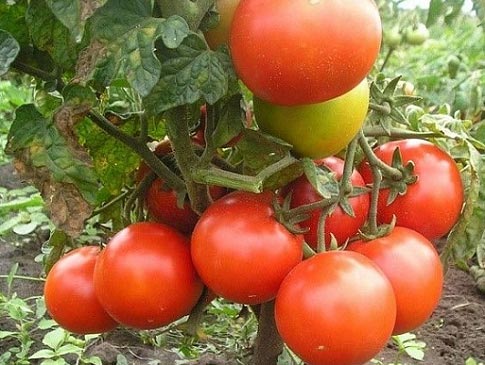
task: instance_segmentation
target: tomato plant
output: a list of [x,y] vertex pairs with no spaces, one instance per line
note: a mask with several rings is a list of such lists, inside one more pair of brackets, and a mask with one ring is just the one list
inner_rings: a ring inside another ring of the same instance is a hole
[[[461,211],[464,200],[464,189],[459,169],[454,160],[445,152],[435,145],[426,141],[414,139],[408,139],[389,142],[379,146],[374,151],[376,156],[386,163],[391,164],[395,149],[399,148],[404,165],[411,160],[414,164],[414,173],[418,178],[415,183],[408,185],[406,195],[399,195],[392,203],[388,205],[389,189],[382,189],[379,195],[377,218],[380,223],[389,223],[395,215],[397,225],[410,228],[422,234],[427,238],[431,240],[439,238],[447,234],[457,221]],[[359,171],[367,183],[372,183],[372,174],[368,162],[364,162],[359,166]]]
[[93,275],[100,248],[93,246],[86,246],[70,251],[54,264],[47,276],[44,288],[44,295],[47,310],[53,319],[65,329],[78,334],[90,334],[106,332],[115,328],[118,324],[105,310],[100,303],[96,295],[93,280]]
[[280,138],[291,144],[295,153],[301,156],[317,159],[329,156],[338,153],[351,141],[363,124],[369,106],[369,90],[367,81],[363,80],[352,90],[334,99],[321,103],[288,107],[269,103],[259,98],[254,98],[254,113],[259,127],[264,131]]
[[377,7],[373,0],[365,0],[312,2],[304,0],[293,1],[289,0],[283,1],[270,0],[263,4],[256,0],[245,0],[236,10],[230,33],[230,47],[232,57],[237,74],[250,90],[258,97],[270,103],[285,105],[294,105],[318,103],[337,97],[349,91],[359,84],[368,74],[376,59],[380,48],[382,28]]
[[[349,202],[355,216],[348,215],[339,205],[326,217],[324,229],[325,229],[325,240],[327,247],[330,242],[332,233],[339,245],[344,244],[348,239],[357,234],[361,227],[366,221],[369,209],[369,196],[368,193],[349,198]],[[305,176],[303,175],[284,188],[283,195],[291,194],[291,207],[293,208],[322,200],[322,198]],[[318,244],[318,227],[321,214],[321,210],[315,210],[311,212],[310,218],[299,223],[300,227],[310,229],[304,234],[306,242],[316,249]],[[328,157],[324,159],[315,161],[316,165],[329,168],[334,173],[337,179],[341,179],[344,167],[344,161],[336,157]],[[355,169],[351,176],[351,182],[353,186],[365,187],[365,183],[363,179]]]
[[410,229],[396,226],[389,235],[366,242],[358,241],[350,244],[347,249],[353,251],[358,252],[368,257],[378,265],[390,281],[394,290],[397,308],[396,321],[393,331],[394,335],[412,331],[423,324],[431,315],[438,304],[442,292],[443,282],[443,268],[437,252],[432,243],[420,234]]
[[268,193],[258,194],[243,192],[233,192],[215,202],[203,213],[192,234],[191,247],[193,262],[204,283],[219,296],[238,303],[255,304],[266,302],[274,298],[281,282],[290,270],[302,260],[303,237],[291,233],[280,223],[275,218],[272,204],[273,194]]
[[217,10],[219,14],[219,21],[215,26],[204,33],[205,38],[207,42],[211,49],[215,49],[224,44],[227,44],[229,39],[229,33],[234,13],[237,6],[240,0],[217,0],[215,3]]
[[392,287],[389,281],[379,268],[369,259],[359,253],[342,251],[332,251],[323,253],[304,261],[294,268],[284,280],[276,297],[275,310],[275,317],[278,330],[286,344],[300,357],[309,364],[330,365],[346,365],[366,363],[382,349],[390,337],[396,319],[396,302]]
[[202,293],[203,286],[193,266],[190,255],[189,241],[184,236],[171,227],[157,223],[143,222],[130,225],[118,232],[109,242],[101,254],[96,264],[94,274],[94,281],[97,297],[107,312],[121,324],[140,329],[147,329],[160,327],[168,324],[188,314],[194,306]]

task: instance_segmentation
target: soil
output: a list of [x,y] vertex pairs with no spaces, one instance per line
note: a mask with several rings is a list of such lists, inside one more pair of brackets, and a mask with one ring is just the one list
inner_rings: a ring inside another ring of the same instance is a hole
[[[477,363],[485,363],[485,294],[479,292],[472,279],[467,273],[451,267],[446,274],[444,291],[440,304],[428,322],[415,332],[417,339],[426,343],[424,361],[416,361],[405,355],[399,361],[404,365],[464,365],[468,357],[473,357]],[[140,342],[139,338],[128,331],[117,330],[105,336],[103,341],[93,344],[89,350],[90,354],[99,356],[103,360],[103,364],[115,364],[117,355],[123,354],[130,365],[155,364],[174,365],[180,359],[175,353],[151,347]],[[8,274],[15,262],[19,264],[17,275],[41,277],[43,268],[33,260],[40,252],[42,243],[35,239],[20,245],[15,245],[0,237],[0,275]],[[13,291],[23,298],[42,294],[42,283],[26,280],[14,280]],[[196,365],[231,365],[236,363],[230,353],[224,356],[207,354],[196,360],[182,363]],[[393,363],[396,357],[396,347],[390,343],[376,358],[386,364]],[[0,330],[10,328],[11,324],[7,318],[0,317]],[[0,293],[6,293],[6,279],[0,279]],[[0,340],[0,355],[9,346],[8,342]],[[0,174],[0,185],[4,186],[1,178],[7,174]]]

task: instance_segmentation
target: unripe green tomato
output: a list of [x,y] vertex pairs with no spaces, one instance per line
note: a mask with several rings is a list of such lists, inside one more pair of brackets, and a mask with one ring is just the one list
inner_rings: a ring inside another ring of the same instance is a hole
[[422,45],[429,37],[429,31],[425,25],[419,22],[416,26],[408,28],[405,33],[405,38],[404,36],[406,43],[407,43],[411,45]]
[[283,106],[269,103],[254,96],[254,113],[257,123],[261,130],[285,141],[293,145],[293,150],[297,155],[314,159],[326,157],[337,153],[344,149],[357,133],[365,120],[369,104],[369,88],[366,78],[360,84],[350,91],[341,96],[322,103],[293,106]]
[[384,44],[391,48],[395,48],[400,45],[403,39],[403,37],[398,27],[395,28],[392,28],[390,31],[384,32],[383,36]]
[[448,71],[450,78],[455,79],[457,75],[461,62],[460,58],[455,55],[451,55],[448,59]]

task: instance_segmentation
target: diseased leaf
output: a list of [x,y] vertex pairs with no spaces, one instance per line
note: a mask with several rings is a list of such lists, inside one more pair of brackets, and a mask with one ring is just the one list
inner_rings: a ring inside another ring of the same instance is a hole
[[142,96],[148,95],[159,79],[161,65],[155,54],[155,41],[160,38],[165,47],[172,48],[178,47],[189,32],[188,26],[184,19],[178,16],[173,16],[167,19],[151,17],[151,1],[141,0],[124,1],[120,0],[108,0],[108,2],[93,15],[90,21],[93,38],[106,45],[106,57],[98,63],[99,70],[96,74],[95,79],[101,78],[102,83],[105,87],[111,82],[118,72],[122,72],[132,87]]
[[303,158],[303,166],[305,174],[308,180],[317,193],[324,199],[329,199],[339,194],[339,187],[336,179],[335,178],[335,174],[326,168],[317,166],[315,164],[312,159],[307,158]]
[[213,104],[228,93],[232,74],[231,62],[228,54],[220,51],[215,52],[208,49],[203,39],[195,34],[190,34],[177,49],[163,47],[158,51],[162,61],[161,78],[152,91],[144,100],[144,105],[151,114],[158,114],[180,105],[191,104],[202,98],[209,104]]
[[64,26],[69,29],[73,39],[78,42],[82,39],[84,33],[84,29],[86,21],[94,12],[98,8],[102,6],[107,0],[46,0],[47,5],[48,5],[53,13]]
[[[22,178],[33,182],[41,193],[51,213],[51,218],[56,226],[72,236],[76,236],[82,231],[85,219],[91,215],[92,209],[91,205],[95,203],[99,185],[91,167],[88,157],[74,146],[70,146],[66,140],[55,126],[53,121],[42,116],[33,104],[26,104],[17,109],[15,119],[8,134],[7,152],[15,156],[15,165]],[[65,119],[57,114],[58,122]]]
[[81,46],[74,41],[70,36],[70,32],[54,15],[51,10],[47,5],[44,0],[31,1],[26,16],[27,22],[33,42],[38,49],[48,52],[54,61],[64,69],[71,69],[76,63],[78,52]]
[[6,73],[9,69],[10,65],[15,59],[20,51],[20,47],[17,41],[13,38],[11,34],[7,32],[0,29],[0,76]]

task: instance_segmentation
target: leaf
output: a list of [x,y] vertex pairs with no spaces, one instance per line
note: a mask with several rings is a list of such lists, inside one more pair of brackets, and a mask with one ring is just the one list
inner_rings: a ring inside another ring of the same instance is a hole
[[65,341],[67,332],[63,329],[59,327],[45,334],[43,338],[42,343],[49,347],[50,349],[57,350],[63,343]]
[[17,42],[23,46],[27,46],[30,42],[30,38],[27,26],[26,25],[25,15],[27,8],[27,0],[17,0],[14,5],[7,3],[9,2],[3,1],[0,5],[0,22],[2,30],[3,30],[11,34],[17,41]]
[[14,337],[17,333],[18,332],[8,331],[0,331],[0,339],[4,339],[8,337]]
[[43,117],[32,104],[26,104],[17,109],[15,119],[8,134],[7,151],[16,157],[16,167],[22,177],[33,182],[41,193],[51,213],[51,217],[55,225],[71,235],[76,236],[83,230],[84,220],[90,216],[92,211],[91,205],[95,203],[99,185],[91,167],[87,161],[79,158],[79,154],[72,150],[51,121]]
[[56,356],[55,352],[51,349],[43,349],[36,352],[29,357],[29,359],[47,359],[52,358]]
[[172,48],[178,47],[189,32],[188,26],[184,19],[178,16],[173,16],[167,19],[151,17],[151,1],[141,0],[124,1],[120,0],[108,0],[108,2],[91,17],[91,31],[94,38],[107,45],[107,56],[100,65],[102,70],[101,74],[105,75],[104,85],[107,86],[117,72],[122,72],[132,87],[142,96],[148,95],[160,77],[161,64],[155,55],[155,41],[160,38],[165,47]]
[[304,172],[308,180],[318,194],[324,199],[329,199],[339,194],[339,189],[337,181],[335,178],[335,174],[331,172],[327,169],[316,166],[312,160],[308,158],[304,158],[302,162],[303,162],[303,166]]
[[209,50],[203,39],[194,33],[186,37],[178,49],[170,49],[166,47],[160,47],[159,52],[162,62],[160,79],[150,94],[144,98],[144,105],[151,114],[158,114],[177,106],[194,103],[202,98],[210,104],[214,104],[221,98],[228,93],[229,87],[233,72],[229,55],[225,52]]
[[84,350],[80,347],[73,344],[64,344],[66,345],[62,345],[56,352],[58,356],[62,356],[68,354],[74,354],[81,355],[83,351]]
[[70,69],[74,66],[77,59],[78,51],[81,46],[74,41],[70,36],[69,30],[55,17],[50,8],[46,5],[45,0],[31,1],[26,17],[27,22],[33,42],[41,50],[48,52],[54,61],[59,65],[65,69]]
[[0,76],[7,72],[11,64],[17,56],[20,50],[20,46],[13,36],[9,33],[5,31],[0,29]]
[[470,154],[469,159],[470,163],[469,168],[468,185],[466,191],[466,199],[464,207],[459,220],[450,234],[442,255],[444,263],[454,262],[459,268],[468,269],[468,261],[477,253],[477,249],[485,246],[485,238],[483,233],[485,230],[485,189],[482,188],[485,183],[485,156],[479,154],[477,150],[470,144],[468,144]]
[[98,8],[105,4],[107,0],[46,0],[47,5],[48,5],[53,13],[64,26],[69,29],[73,39],[78,42],[82,39],[84,32],[84,28],[86,21],[94,12]]
[[216,127],[212,135],[213,140],[216,147],[221,147],[225,145],[240,133],[243,127],[242,122],[245,116],[241,106],[242,94],[234,94],[227,102],[222,105]]

